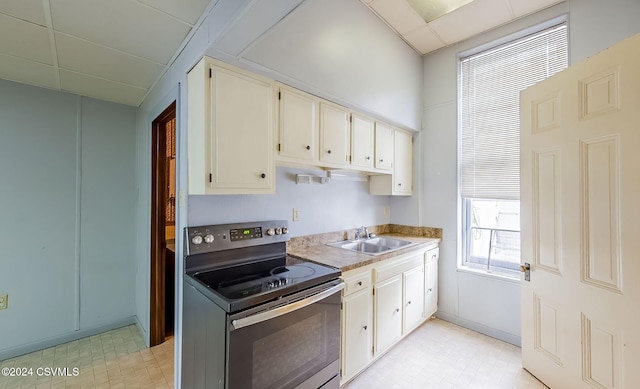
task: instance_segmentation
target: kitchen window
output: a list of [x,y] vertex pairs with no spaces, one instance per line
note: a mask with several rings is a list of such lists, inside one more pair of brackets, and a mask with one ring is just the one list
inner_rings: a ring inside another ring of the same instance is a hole
[[519,158],[519,95],[520,91],[566,68],[568,64],[568,46],[566,21],[556,22],[552,25],[541,26],[535,32],[528,31],[526,35],[498,43],[489,48],[461,55],[459,65],[459,167],[463,250],[460,267],[519,278],[520,250]]

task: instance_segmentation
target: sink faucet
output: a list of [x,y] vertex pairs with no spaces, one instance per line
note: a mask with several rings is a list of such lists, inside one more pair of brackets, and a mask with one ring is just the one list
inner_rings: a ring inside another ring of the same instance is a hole
[[359,240],[364,232],[365,235],[365,239],[369,239],[369,235],[366,227],[364,226],[360,226],[362,227],[357,228],[355,235],[355,240]]

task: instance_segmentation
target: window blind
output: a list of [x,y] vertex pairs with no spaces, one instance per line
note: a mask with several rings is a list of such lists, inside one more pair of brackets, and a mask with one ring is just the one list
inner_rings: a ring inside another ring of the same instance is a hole
[[480,53],[460,59],[459,125],[460,131],[460,164],[461,196],[467,198],[519,200],[519,92],[524,89],[566,68],[568,63],[568,48],[566,24],[562,24]]

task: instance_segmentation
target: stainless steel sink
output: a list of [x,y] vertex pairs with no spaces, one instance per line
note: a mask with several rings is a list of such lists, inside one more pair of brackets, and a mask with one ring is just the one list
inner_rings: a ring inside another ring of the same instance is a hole
[[414,242],[397,239],[393,238],[383,237],[372,238],[367,240],[366,242],[382,246],[393,248],[399,248],[414,244]]
[[416,244],[415,242],[407,241],[393,238],[383,237],[374,238],[359,240],[349,240],[330,243],[326,245],[352,251],[359,252],[371,255],[376,255],[396,250]]

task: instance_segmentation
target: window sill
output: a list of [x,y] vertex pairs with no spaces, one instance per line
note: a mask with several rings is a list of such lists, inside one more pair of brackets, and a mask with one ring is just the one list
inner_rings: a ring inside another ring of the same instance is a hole
[[478,276],[483,277],[519,284],[521,280],[520,275],[513,275],[501,273],[491,272],[486,270],[471,268],[473,267],[462,266],[457,267],[457,272],[471,274]]

